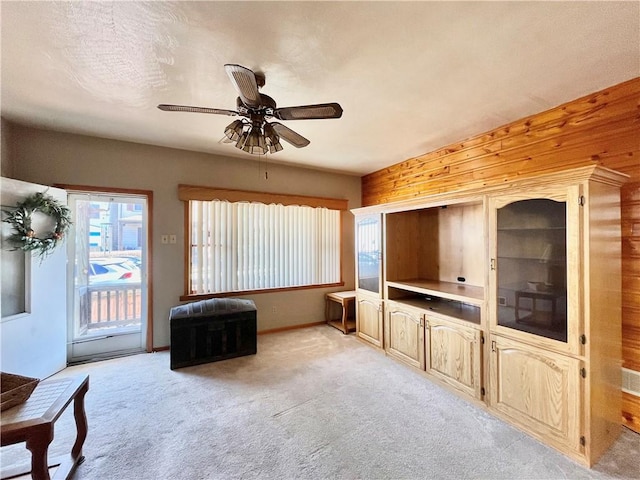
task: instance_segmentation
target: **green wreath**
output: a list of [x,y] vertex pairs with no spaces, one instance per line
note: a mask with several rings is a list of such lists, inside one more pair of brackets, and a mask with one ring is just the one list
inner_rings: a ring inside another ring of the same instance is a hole
[[[19,250],[37,252],[42,259],[51,253],[67,232],[71,224],[71,210],[66,206],[61,204],[52,197],[47,195],[43,192],[38,192],[28,197],[23,201],[16,204],[15,210],[3,210],[7,217],[2,221],[12,225],[14,232],[6,239],[14,246],[13,250]],[[55,228],[42,238],[36,236],[31,226],[31,216],[38,211],[53,218],[55,222]]]

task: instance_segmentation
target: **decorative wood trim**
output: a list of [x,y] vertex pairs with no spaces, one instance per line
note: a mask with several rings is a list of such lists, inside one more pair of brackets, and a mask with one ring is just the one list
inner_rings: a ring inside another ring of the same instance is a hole
[[275,293],[289,291],[323,288],[344,287],[344,282],[337,282],[339,283],[325,284],[318,284],[289,287],[265,289],[249,290],[226,292],[207,294],[200,294],[184,295],[180,296],[180,301],[195,301],[213,298],[219,298],[251,295],[267,293]]
[[344,231],[343,226],[344,222],[347,221],[346,216],[351,213],[347,210],[343,210],[340,212],[339,233],[340,245],[339,258],[340,262],[339,263],[340,281],[341,285],[344,285],[344,280],[343,273],[344,269],[343,262],[344,254],[343,250],[346,244],[343,240]]
[[153,195],[153,191],[149,190],[136,189],[109,187],[92,186],[68,184],[54,184],[54,187],[61,188],[73,193],[85,193],[108,194],[137,195]]
[[153,243],[153,191],[149,190],[134,189],[111,187],[104,187],[80,185],[68,184],[54,184],[55,187],[64,189],[69,192],[74,193],[84,193],[107,194],[134,196],[142,196],[146,197],[147,203],[147,274],[147,314],[146,345],[145,349],[148,354],[154,351],[153,344]]
[[189,292],[191,291],[190,284],[190,280],[191,252],[191,241],[190,214],[190,206],[188,200],[183,203],[184,218],[183,231],[184,242],[183,275],[184,289],[185,295],[181,296],[179,300],[184,301],[185,297],[190,300]]
[[282,194],[277,194],[265,192],[249,191],[225,189],[220,188],[179,184],[178,187],[178,196],[180,200],[186,202],[192,200],[206,201],[217,200],[226,200],[230,202],[258,202],[268,204],[297,205],[303,205],[313,207],[322,207],[334,210],[348,210],[348,200],[322,197]]
[[151,353],[153,350],[153,335],[154,331],[153,318],[153,264],[152,258],[153,246],[153,192],[148,190],[146,194],[147,202],[147,320],[146,343],[146,349],[147,353]]

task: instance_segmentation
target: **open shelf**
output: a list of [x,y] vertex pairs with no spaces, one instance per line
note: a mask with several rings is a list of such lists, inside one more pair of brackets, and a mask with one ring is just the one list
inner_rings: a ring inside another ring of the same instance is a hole
[[417,308],[441,317],[445,317],[449,319],[456,319],[480,325],[481,321],[481,310],[480,306],[467,303],[457,300],[448,299],[433,295],[426,295],[421,293],[395,289],[392,286],[389,290],[390,300],[409,306]]
[[480,306],[484,303],[484,288],[476,286],[435,280],[421,279],[410,279],[412,280],[394,281],[387,281],[386,286],[401,290],[440,297],[445,299],[454,300]]
[[554,226],[532,227],[520,227],[522,226],[514,227],[503,227],[497,228],[497,232],[522,232],[541,231],[562,230],[566,230],[566,226],[562,225],[563,226]]
[[566,265],[566,257],[553,258],[553,260],[549,260],[541,261],[540,257],[514,256],[501,255],[497,257],[500,260],[512,260],[533,261],[541,264],[548,265],[552,264],[557,265]]

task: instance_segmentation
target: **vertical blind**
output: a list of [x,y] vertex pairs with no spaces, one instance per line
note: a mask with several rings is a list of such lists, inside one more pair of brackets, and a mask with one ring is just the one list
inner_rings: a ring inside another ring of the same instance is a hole
[[190,200],[189,204],[191,224],[191,263],[190,282],[192,294],[203,294],[335,283],[340,282],[340,211],[319,207],[256,203],[252,202],[204,201]]

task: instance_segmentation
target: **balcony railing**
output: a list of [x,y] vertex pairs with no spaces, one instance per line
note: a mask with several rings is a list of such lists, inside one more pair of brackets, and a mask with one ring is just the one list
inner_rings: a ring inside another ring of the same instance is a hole
[[80,321],[79,332],[90,331],[105,328],[140,326],[142,314],[142,296],[141,285],[137,283],[127,284],[117,284],[93,285],[81,288],[79,292]]

